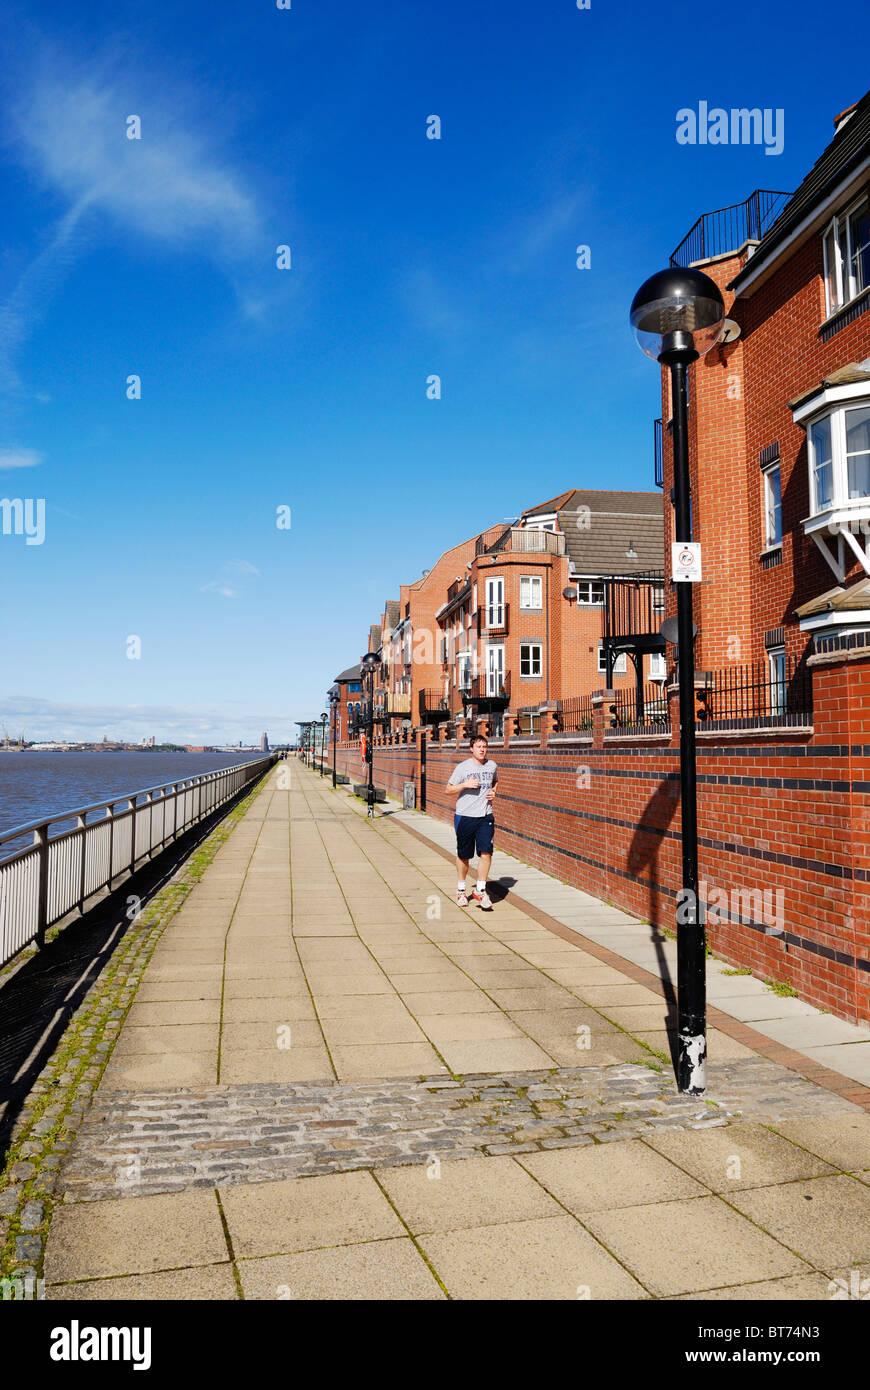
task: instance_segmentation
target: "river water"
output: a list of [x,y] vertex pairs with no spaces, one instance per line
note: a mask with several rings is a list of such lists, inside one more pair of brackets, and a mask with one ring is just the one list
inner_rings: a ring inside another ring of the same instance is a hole
[[240,751],[236,753],[104,752],[0,752],[0,834],[13,828],[112,798],[120,798],[182,778],[230,767],[261,757],[260,752]]

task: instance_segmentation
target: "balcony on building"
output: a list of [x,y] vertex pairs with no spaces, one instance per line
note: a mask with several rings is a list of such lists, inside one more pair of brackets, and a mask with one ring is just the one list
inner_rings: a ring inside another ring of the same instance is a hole
[[564,533],[522,527],[508,526],[493,543],[487,545],[483,536],[478,536],[475,547],[475,559],[505,553],[541,554],[564,555],[566,550]]
[[738,253],[745,249],[751,253],[774,224],[791,197],[790,193],[760,189],[754,191],[746,201],[702,214],[669,258],[671,265],[686,268]]
[[630,656],[634,666],[637,690],[641,691],[643,683],[643,658],[645,654],[665,653],[666,645],[660,631],[665,615],[664,571],[653,570],[629,576],[619,575],[603,578],[605,627],[602,645],[605,657],[607,681],[611,683],[616,659],[623,654]]
[[466,707],[474,707],[478,714],[501,711],[507,707],[510,701],[511,680],[509,671],[503,674],[495,672],[486,673],[472,677],[467,687],[467,692],[463,697],[463,702]]
[[509,630],[510,605],[504,602],[490,604],[484,603],[479,606],[477,614],[477,630],[478,636],[505,636]]
[[431,689],[421,689],[418,693],[418,714],[420,724],[426,726],[441,723],[451,718],[450,700],[441,690]]

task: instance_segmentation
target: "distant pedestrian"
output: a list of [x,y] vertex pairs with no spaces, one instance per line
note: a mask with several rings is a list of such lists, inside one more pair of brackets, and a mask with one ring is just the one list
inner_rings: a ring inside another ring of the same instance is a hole
[[446,786],[447,795],[457,797],[454,824],[456,835],[456,861],[458,876],[457,905],[467,908],[466,880],[470,862],[476,849],[479,858],[477,881],[470,897],[485,910],[491,910],[492,904],[487,892],[487,882],[493,850],[494,832],[493,804],[498,776],[496,763],[488,758],[488,745],[485,737],[478,735],[471,741],[470,756],[456,766]]

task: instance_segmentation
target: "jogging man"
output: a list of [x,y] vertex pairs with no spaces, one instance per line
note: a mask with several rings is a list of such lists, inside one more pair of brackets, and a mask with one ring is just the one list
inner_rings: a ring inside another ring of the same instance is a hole
[[476,849],[479,858],[477,883],[470,896],[485,910],[491,910],[492,904],[486,890],[493,849],[494,823],[492,804],[496,794],[497,766],[487,755],[487,741],[481,734],[471,741],[471,756],[457,765],[446,786],[447,795],[456,798],[456,812],[454,820],[457,844],[456,862],[458,875],[457,905],[467,908],[466,881],[470,861]]

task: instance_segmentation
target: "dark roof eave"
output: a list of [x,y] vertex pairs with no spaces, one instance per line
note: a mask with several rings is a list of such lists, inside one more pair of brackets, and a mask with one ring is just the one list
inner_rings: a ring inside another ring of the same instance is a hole
[[[815,210],[821,207],[834,191],[867,157],[870,140],[870,91],[854,106],[855,113],[836,133],[782,211],[779,217],[758,245],[757,249],[726,287],[739,294],[741,285],[764,264],[769,261],[782,242]],[[844,147],[849,152],[841,158]]]

